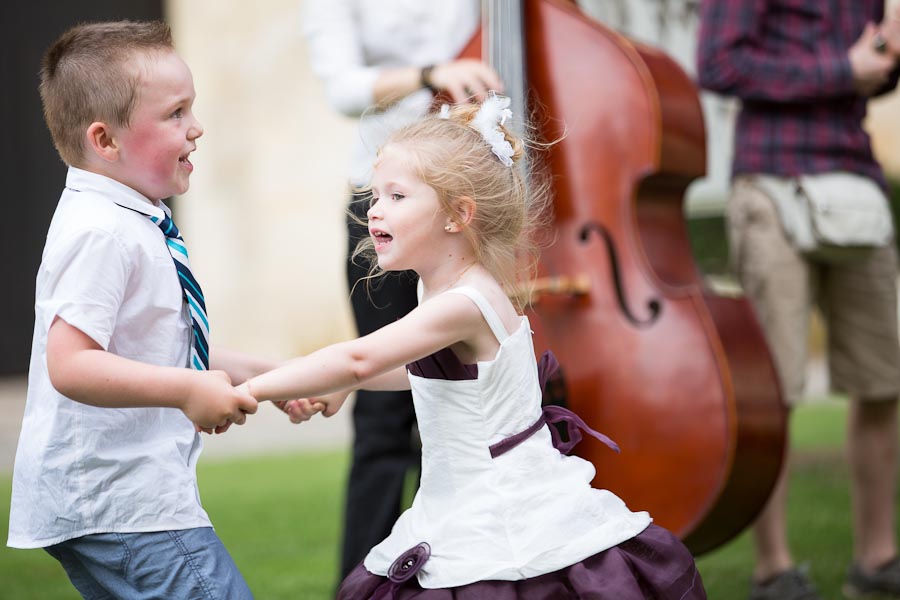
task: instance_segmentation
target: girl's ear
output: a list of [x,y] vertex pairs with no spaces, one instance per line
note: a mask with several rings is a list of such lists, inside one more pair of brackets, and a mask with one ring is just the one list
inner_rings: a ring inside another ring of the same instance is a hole
[[452,218],[448,218],[447,229],[448,232],[459,231],[469,225],[475,216],[476,208],[475,202],[471,197],[463,196],[456,199],[454,206],[454,214]]
[[119,149],[116,141],[109,126],[102,122],[94,122],[87,128],[86,137],[89,149],[101,159],[108,162],[113,162],[119,158]]

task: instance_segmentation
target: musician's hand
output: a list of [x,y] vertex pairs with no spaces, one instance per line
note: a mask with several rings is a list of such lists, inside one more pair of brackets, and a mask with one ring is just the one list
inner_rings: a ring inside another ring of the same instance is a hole
[[848,58],[850,62],[854,78],[855,87],[858,93],[867,97],[877,92],[887,81],[889,76],[895,65],[895,58],[887,51],[876,49],[880,40],[877,26],[868,22],[863,33],[848,51]]
[[488,64],[476,59],[458,59],[453,61],[437,65],[432,70],[430,79],[433,86],[439,90],[447,92],[455,104],[475,100],[482,101],[487,97],[488,90],[503,92],[503,84],[498,74]]
[[900,4],[897,4],[891,12],[885,16],[878,29],[878,33],[883,41],[886,52],[892,56],[896,62],[900,56]]

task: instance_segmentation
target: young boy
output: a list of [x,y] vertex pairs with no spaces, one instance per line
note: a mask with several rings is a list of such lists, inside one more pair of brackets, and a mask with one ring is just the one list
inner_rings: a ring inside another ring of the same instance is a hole
[[[170,30],[161,22],[122,22],[82,24],[61,35],[44,56],[40,88],[46,120],[60,156],[69,166],[66,183],[48,233],[36,285],[36,313],[27,402],[14,471],[8,546],[44,549],[61,562],[74,586],[86,598],[252,598],[247,585],[215,533],[198,497],[195,468],[202,446],[199,430],[221,432],[257,410],[256,401],[231,387],[264,367],[241,355],[224,356],[226,371],[207,371],[207,326],[202,294],[192,277],[183,244],[161,199],[186,192],[193,167],[189,159],[203,130],[191,110],[195,94],[190,70],[173,50]],[[212,367],[223,365],[214,352]]]

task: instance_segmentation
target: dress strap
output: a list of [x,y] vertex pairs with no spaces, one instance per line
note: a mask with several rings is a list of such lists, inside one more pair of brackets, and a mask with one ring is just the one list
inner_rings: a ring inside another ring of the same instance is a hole
[[446,292],[458,293],[466,296],[472,300],[478,307],[488,325],[499,342],[502,343],[509,335],[499,316],[487,299],[479,290],[469,286],[459,286],[461,287],[451,288]]

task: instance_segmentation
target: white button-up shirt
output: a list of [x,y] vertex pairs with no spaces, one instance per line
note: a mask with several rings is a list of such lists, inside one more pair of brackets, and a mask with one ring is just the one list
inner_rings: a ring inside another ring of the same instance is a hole
[[72,167],[51,223],[36,283],[35,326],[29,374],[27,403],[14,467],[8,546],[23,548],[44,547],[91,533],[161,531],[211,526],[199,499],[195,468],[203,444],[190,421],[180,410],[169,408],[101,408],[73,401],[54,390],[48,375],[46,356],[47,331],[57,316],[88,335],[105,350],[130,359],[161,366],[187,366],[191,334],[174,265],[161,231],[145,214],[161,217],[169,208],[153,205],[147,198],[117,181]]
[[432,94],[424,88],[407,96],[382,113],[373,111],[374,85],[380,69],[439,64],[456,58],[476,31],[480,21],[480,0],[447,0],[439,2],[416,0],[308,0],[304,17],[304,31],[308,42],[311,64],[316,75],[323,80],[329,101],[336,110],[348,116],[363,116],[352,151],[350,182],[358,186],[368,183],[375,153],[392,131],[419,118],[426,113],[432,102]]

